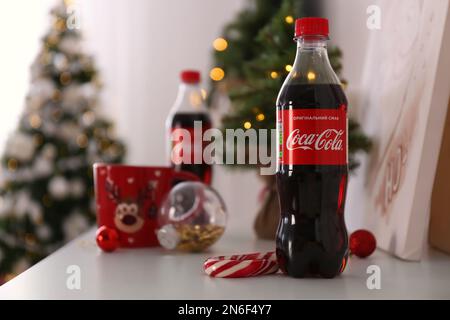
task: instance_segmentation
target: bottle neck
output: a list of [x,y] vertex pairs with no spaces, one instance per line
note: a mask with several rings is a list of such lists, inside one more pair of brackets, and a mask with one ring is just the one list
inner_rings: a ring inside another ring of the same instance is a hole
[[304,83],[308,83],[312,84],[316,83],[331,83],[339,84],[340,82],[332,68],[328,57],[327,48],[327,37],[321,36],[310,36],[306,37],[300,37],[296,38],[297,46],[297,51],[295,61],[290,75],[292,78]]
[[311,59],[314,59],[314,62],[319,63],[329,63],[327,49],[327,38],[320,36],[311,36],[307,37],[300,37],[296,38],[297,46],[297,51],[296,55],[295,64],[303,57]]
[[297,47],[310,48],[310,49],[317,48],[325,48],[326,50],[327,45],[328,37],[322,36],[301,36],[294,38],[297,43]]
[[205,112],[207,111],[202,94],[202,91],[199,85],[200,84],[182,83],[179,86],[177,97],[173,107],[173,111],[182,112],[192,113]]

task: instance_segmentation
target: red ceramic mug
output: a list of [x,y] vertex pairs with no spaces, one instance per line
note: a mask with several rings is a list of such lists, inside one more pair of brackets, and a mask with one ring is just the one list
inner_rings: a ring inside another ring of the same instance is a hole
[[193,181],[199,181],[198,177],[188,172],[176,171],[170,167],[151,167],[96,163],[94,167],[94,179],[96,200],[97,222],[98,226],[104,226],[116,229],[119,235],[119,247],[146,247],[159,245],[155,233],[157,226],[157,215],[161,202],[170,190],[174,181],[186,180]]

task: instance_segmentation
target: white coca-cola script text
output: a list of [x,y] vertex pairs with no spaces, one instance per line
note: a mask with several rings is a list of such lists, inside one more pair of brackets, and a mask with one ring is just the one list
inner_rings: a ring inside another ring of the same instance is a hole
[[324,150],[339,151],[343,149],[344,130],[327,129],[320,133],[304,133],[300,132],[300,129],[294,129],[289,135],[286,142],[286,148],[289,150],[301,149],[304,150]]

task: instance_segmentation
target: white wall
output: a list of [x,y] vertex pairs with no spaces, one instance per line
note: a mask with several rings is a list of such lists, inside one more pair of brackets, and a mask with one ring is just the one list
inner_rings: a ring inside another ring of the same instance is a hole
[[366,10],[369,5],[376,4],[378,0],[329,0],[325,2],[325,15],[329,19],[331,44],[335,44],[341,48],[343,52],[343,77],[349,81],[349,85],[356,87],[361,83],[363,70],[369,37],[372,32],[378,32],[369,30],[366,26],[367,15]]
[[0,39],[1,43],[0,68],[0,154],[2,151],[8,135],[17,126],[17,118],[22,110],[24,103],[24,99],[29,87],[29,67],[34,59],[40,46],[40,37],[49,25],[49,20],[46,14],[54,0],[42,0],[38,1],[22,0],[2,1],[0,5]]
[[[346,92],[349,102],[349,114],[358,120],[364,107],[362,106],[361,87],[363,79],[366,60],[366,53],[368,48],[370,35],[374,32],[383,32],[366,28],[367,15],[366,10],[369,5],[377,4],[379,0],[328,0],[325,7],[327,16],[330,22],[330,33],[331,43],[339,46],[343,53],[343,76],[349,83]],[[364,206],[357,198],[347,196],[345,217],[347,227],[349,231],[355,230],[363,226]],[[350,176],[347,194],[353,196],[355,190],[361,187],[358,180],[355,175],[362,174],[363,169],[362,167]],[[359,154],[360,159],[367,156],[363,154]],[[380,17],[383,19],[383,12]]]

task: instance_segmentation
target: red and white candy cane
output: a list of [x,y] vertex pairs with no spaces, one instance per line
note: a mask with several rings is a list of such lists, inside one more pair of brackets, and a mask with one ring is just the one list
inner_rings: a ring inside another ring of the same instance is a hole
[[239,255],[225,256],[221,256],[209,258],[204,262],[204,269],[205,273],[212,277],[227,278],[249,277],[276,273],[279,268],[276,258],[275,252],[269,252],[265,253],[255,253]]

